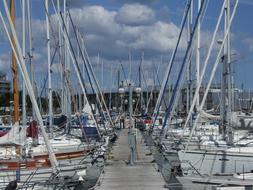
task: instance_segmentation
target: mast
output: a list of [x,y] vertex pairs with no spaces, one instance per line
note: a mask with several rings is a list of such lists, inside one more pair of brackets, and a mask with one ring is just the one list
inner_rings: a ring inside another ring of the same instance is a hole
[[[78,98],[77,97],[78,105],[78,111],[82,112],[80,111],[82,110],[81,95],[81,89],[80,84],[76,84],[78,85],[78,94],[77,92]],[[79,45],[77,44],[76,43],[77,47],[77,58],[78,62],[81,60],[80,55],[81,51],[83,51],[82,46],[79,50]],[[81,37],[80,33],[77,33],[77,37],[78,41],[80,40],[81,42]],[[79,66],[80,68],[80,64],[79,62]],[[80,69],[81,71],[81,68]]]
[[143,103],[144,99],[143,101],[143,96],[142,81],[142,67],[144,59],[144,51],[142,51],[141,56],[141,61],[139,71],[139,87],[141,88],[140,97],[140,113],[141,113],[143,109],[142,110],[143,106]]
[[[61,111],[63,115],[64,111],[64,97],[63,99],[64,95],[64,81],[65,83],[64,78],[64,66],[62,66],[62,70],[60,78],[61,84]],[[58,58],[58,62],[62,64],[61,65],[63,64],[61,59],[62,51],[62,45],[61,30],[61,26],[59,22],[58,23],[58,45],[60,54],[59,54]],[[61,1],[57,0],[57,11],[59,15],[60,13],[60,2]]]
[[[11,54],[12,62],[12,66],[13,82],[13,93],[14,109],[13,113],[14,115],[14,123],[19,122],[19,100],[18,83],[18,71],[16,61],[15,55],[14,54],[12,50],[12,56]],[[10,12],[11,20],[14,26],[15,26],[15,9],[14,0],[10,0]],[[15,41],[13,35],[11,35],[11,39],[14,46],[15,49],[16,47]]]
[[232,132],[230,126],[229,126],[231,122],[229,118],[231,114],[231,90],[230,69],[230,63],[231,59],[230,54],[230,28],[228,27],[230,16],[230,1],[226,0],[224,10],[225,15],[224,18],[225,18],[224,25],[224,34],[228,33],[224,43],[223,53],[223,57],[221,58],[222,64],[222,71],[221,92],[221,98],[222,96],[221,103],[221,108],[222,128],[222,134],[224,140],[225,138],[228,133],[228,137],[227,141],[228,143],[232,143],[232,135],[231,137]]
[[[120,86],[120,69],[118,69],[117,74],[117,91],[119,90]],[[119,91],[117,94],[117,110],[120,111],[120,109],[119,109],[121,106],[120,100],[120,96]]]
[[[69,49],[70,44],[69,39],[68,41],[65,37],[66,43],[66,47],[67,49],[65,62],[66,68],[66,80],[69,81],[70,81],[70,54]],[[71,121],[71,95],[68,87],[66,90],[66,110],[67,116]],[[63,22],[66,23],[65,25],[66,29],[65,27],[67,33],[69,33],[69,16],[66,10],[66,4],[65,5],[65,19],[67,19]],[[66,3],[66,1],[64,2]]]
[[[101,64],[101,79],[100,77],[101,83],[101,92],[102,94],[100,100],[98,99],[96,102],[96,109],[98,109],[98,104],[100,103],[97,103],[101,100],[102,102],[103,90],[103,83],[102,85],[103,81],[102,83],[103,79],[103,74],[102,69],[103,65],[102,67],[102,61]],[[100,61],[100,55],[98,51],[97,58],[97,64],[99,67]]]
[[[81,55],[84,55],[84,41],[82,35],[81,38]],[[85,78],[85,64],[82,64],[82,70],[83,74],[82,77]],[[82,99],[83,97],[82,101],[84,107],[85,104],[85,100],[84,96],[85,96],[83,93]],[[81,89],[81,86],[80,87]]]
[[227,92],[228,99],[228,103],[226,115],[227,120],[228,124],[227,130],[228,142],[230,144],[234,143],[233,142],[233,133],[231,123],[232,104],[232,91],[231,84],[232,86],[231,73],[231,57],[230,38],[230,29],[229,25],[230,15],[230,0],[226,0],[225,15],[225,33],[228,32],[228,36],[227,36],[224,48],[224,53],[226,56],[226,60],[225,58],[227,69],[227,82],[228,94]]
[[[200,26],[201,28],[200,23],[200,21],[198,21],[197,29],[196,34],[197,47],[196,50],[196,86],[198,86],[200,77]],[[197,95],[196,106],[196,107],[198,111],[199,103],[199,92]],[[200,10],[201,4],[201,0],[198,0],[198,11]]]
[[109,102],[109,111],[112,110],[112,95],[113,81],[113,75],[112,77],[113,73],[113,68],[111,65],[110,72],[110,82],[111,86],[110,87]]
[[[191,102],[191,81],[192,83],[191,76],[191,60],[190,58],[189,63],[187,66],[187,92],[186,97],[187,95],[186,102],[186,110],[188,113],[190,108]],[[192,27],[192,23],[193,19],[192,21],[193,13],[193,1],[191,1],[190,6],[189,12],[188,15],[187,26],[188,38],[187,43],[189,44],[191,39]]]
[[[31,81],[33,89],[35,93],[35,97],[36,95],[35,89],[34,76],[34,65],[32,63],[33,56],[32,39],[31,21],[31,15],[30,6],[30,2],[31,1],[27,0],[27,10],[28,24],[28,28],[29,44],[29,54],[28,52],[29,58],[30,67],[31,77]],[[35,119],[35,114],[34,107],[32,104],[32,119]]]
[[[129,58],[129,73],[128,80],[129,78],[129,83],[131,83],[131,79],[132,65],[132,61],[131,48],[129,48],[129,56],[128,54]],[[128,83],[127,80],[126,82]]]
[[[67,98],[67,88],[65,87],[65,83],[67,80],[67,75],[68,75],[66,67],[68,59],[68,44],[66,39],[64,38],[63,37],[64,45],[64,61],[63,63],[65,71],[63,73],[63,98],[62,98],[64,102],[63,105],[63,110],[64,114],[66,114],[69,121],[70,119],[68,114],[66,113],[68,113],[67,106],[68,108],[67,103],[68,105]],[[66,0],[64,0],[63,3],[64,22],[65,24],[67,19],[66,8]],[[61,21],[59,20],[58,19],[58,23],[61,25]],[[63,29],[61,29],[62,30],[64,29],[61,27],[63,26],[59,26]]]
[[[24,62],[26,61],[26,55],[25,57],[26,51],[26,47],[25,49],[26,41],[26,33],[25,24],[26,14],[26,10],[25,6],[26,4],[26,0],[23,0],[22,3],[22,50]],[[22,83],[22,125],[25,126],[26,124],[26,91],[25,82],[23,78]]]
[[[11,57],[12,59],[12,63],[11,68],[12,66],[13,82],[13,103],[14,108],[13,112],[14,116],[14,123],[17,124],[15,123],[19,124],[19,100],[18,81],[18,70],[15,55],[13,49],[12,51]],[[16,153],[16,157],[18,161],[18,168],[16,171],[16,180],[19,181],[20,181],[20,161],[19,163],[20,155],[20,148],[21,147],[17,146],[15,148]],[[11,20],[14,26],[15,26],[15,9],[14,0],[10,0],[10,12]],[[11,40],[14,47],[15,49],[16,47],[16,45],[15,40],[13,35],[11,35]]]
[[48,90],[49,106],[48,104],[49,108],[48,114],[49,122],[49,131],[51,131],[52,123],[52,117],[53,113],[52,106],[52,94],[51,77],[51,62],[50,45],[50,41],[49,24],[49,17],[48,4],[48,0],[45,0],[46,16],[46,25],[47,33],[46,31],[47,43],[47,54],[48,70]]

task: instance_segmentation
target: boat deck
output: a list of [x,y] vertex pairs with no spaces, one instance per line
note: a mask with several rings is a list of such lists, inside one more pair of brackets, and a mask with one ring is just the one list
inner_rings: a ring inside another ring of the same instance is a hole
[[100,177],[99,182],[100,185],[95,188],[97,190],[132,190],[130,189],[139,190],[154,190],[165,189],[165,183],[161,174],[155,170],[155,166],[153,162],[153,157],[150,153],[149,149],[144,143],[141,133],[137,130],[137,163],[133,166],[127,165],[130,155],[130,150],[128,146],[128,129],[123,129],[120,133],[119,137],[115,144],[111,153],[112,154],[105,167],[104,172]]

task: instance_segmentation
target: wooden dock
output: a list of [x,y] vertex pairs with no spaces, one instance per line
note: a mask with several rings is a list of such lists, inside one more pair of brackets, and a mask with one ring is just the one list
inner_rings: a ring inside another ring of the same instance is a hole
[[154,190],[165,189],[165,183],[161,174],[155,170],[155,165],[153,162],[153,157],[150,153],[149,149],[144,143],[144,139],[142,139],[141,133],[137,130],[137,161],[135,165],[131,166],[127,164],[130,154],[130,150],[128,146],[128,129],[123,129],[120,133],[119,137],[115,144],[111,153],[110,159],[108,159],[104,172],[100,177],[98,184],[100,184],[94,189],[99,190],[132,190],[130,189],[139,190]]

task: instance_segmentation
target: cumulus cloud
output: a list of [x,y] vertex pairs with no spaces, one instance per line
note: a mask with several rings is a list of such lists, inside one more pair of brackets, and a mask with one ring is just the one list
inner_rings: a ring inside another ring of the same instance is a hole
[[[86,40],[86,45],[90,54],[95,55],[99,52],[103,56],[107,58],[118,58],[127,55],[127,50],[130,48],[139,51],[143,50],[149,52],[153,52],[153,57],[160,53],[167,53],[173,49],[178,38],[179,28],[172,22],[168,23],[163,21],[155,20],[155,14],[153,10],[144,5],[136,4],[130,5],[128,4],[123,6],[117,11],[111,11],[99,6],[85,6],[81,8],[76,8],[71,10],[71,14],[74,21],[84,35]],[[184,49],[185,43],[183,43],[179,46]]]
[[115,11],[109,11],[104,8],[105,7],[99,6],[87,6],[87,7],[71,9],[71,14],[74,20],[76,25],[82,30],[86,33],[83,34],[90,34],[103,36],[107,36],[116,35],[120,29],[118,25],[114,20],[116,13]]
[[[118,10],[109,10],[101,6],[85,6],[78,8],[71,8],[70,11],[72,17],[75,24],[83,35],[86,43],[86,47],[91,57],[96,56],[99,52],[101,56],[107,59],[118,59],[127,58],[128,50],[131,49],[138,52],[145,51],[145,55],[151,57],[161,56],[159,54],[169,53],[175,46],[178,36],[179,30],[178,26],[171,22],[160,21],[155,18],[155,11],[147,6],[138,4],[125,4]],[[32,24],[33,42],[34,52],[37,53],[42,54],[40,60],[46,62],[45,58],[46,56],[46,33],[45,20],[33,19]],[[52,13],[51,20],[54,32],[51,32],[51,40],[52,52],[54,51],[55,45],[54,35],[57,37],[58,25],[56,15]],[[17,23],[18,33],[21,34],[21,20],[18,18]],[[70,30],[71,32],[72,41],[76,47],[73,30]],[[180,49],[185,48],[186,44],[185,42],[180,44]],[[186,41],[185,37],[182,41]],[[69,28],[72,28],[71,23]]]
[[135,26],[140,25],[145,25],[153,23],[155,20],[155,14],[153,10],[148,7],[144,5],[136,4],[126,4],[120,8],[115,18],[118,23]]
[[[127,47],[128,46],[132,47],[136,49],[142,49],[153,50],[162,53],[168,52],[174,48],[177,41],[178,33],[179,33],[179,29],[175,24],[171,23],[166,23],[158,21],[159,22],[157,22],[150,26],[143,26],[136,28],[132,29],[136,32],[131,32],[132,28],[128,28],[124,33],[125,36],[138,36],[133,40],[129,42],[124,39],[126,38],[122,38],[120,42],[118,41],[122,45]],[[186,45],[186,43],[181,43],[181,48],[184,48]]]

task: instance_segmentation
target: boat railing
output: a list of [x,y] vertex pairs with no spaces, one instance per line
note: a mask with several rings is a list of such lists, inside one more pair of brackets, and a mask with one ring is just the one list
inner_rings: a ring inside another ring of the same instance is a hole
[[31,173],[23,184],[21,188],[22,190],[26,185],[30,184],[31,181],[34,176],[37,172],[39,168],[35,168],[37,169]]

